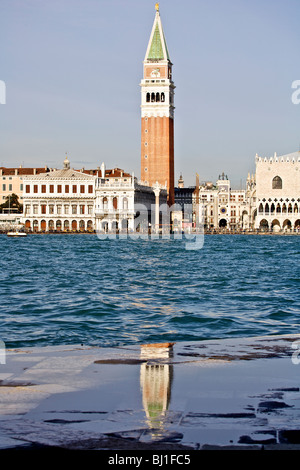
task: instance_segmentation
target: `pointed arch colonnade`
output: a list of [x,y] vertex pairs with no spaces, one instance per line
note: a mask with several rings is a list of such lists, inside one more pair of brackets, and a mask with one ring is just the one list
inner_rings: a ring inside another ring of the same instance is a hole
[[283,200],[271,199],[266,200],[259,201],[256,224],[256,228],[266,231],[300,231],[300,199],[287,199]]

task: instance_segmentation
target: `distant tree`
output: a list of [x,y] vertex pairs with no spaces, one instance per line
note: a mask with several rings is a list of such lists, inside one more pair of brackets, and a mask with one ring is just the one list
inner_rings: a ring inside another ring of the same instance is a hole
[[6,199],[4,203],[0,205],[0,208],[1,212],[8,212],[8,211],[10,208],[12,212],[22,213],[23,211],[23,206],[19,201],[19,197],[15,193],[9,194],[11,195],[6,196]]

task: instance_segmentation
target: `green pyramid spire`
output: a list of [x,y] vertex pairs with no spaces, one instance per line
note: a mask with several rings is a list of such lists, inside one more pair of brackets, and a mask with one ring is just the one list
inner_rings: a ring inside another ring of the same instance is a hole
[[145,60],[170,60],[169,54],[164,34],[162,27],[160,17],[158,9],[156,15],[150,41],[151,41],[148,54]]
[[148,56],[148,59],[155,59],[159,60],[160,59],[164,60],[164,54],[163,50],[161,37],[158,24],[156,24],[156,25],[151,45]]

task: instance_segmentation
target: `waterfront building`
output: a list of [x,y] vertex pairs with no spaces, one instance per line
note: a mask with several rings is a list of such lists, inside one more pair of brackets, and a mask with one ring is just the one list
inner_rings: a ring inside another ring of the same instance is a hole
[[33,175],[28,175],[24,176],[23,190],[23,222],[28,230],[45,232],[50,231],[92,231],[94,227],[95,182],[96,178],[93,174],[88,174],[83,170],[79,171],[70,168],[70,163],[67,156],[64,161],[64,166],[62,170],[53,169],[46,172]]
[[95,186],[95,222],[97,232],[120,232],[147,231],[151,224],[155,223],[155,215],[156,205],[166,204],[167,200],[167,192],[166,188],[158,187],[149,187],[139,182],[135,176],[118,169],[106,171],[104,162],[101,167],[101,175],[96,179]]
[[[227,176],[223,173],[219,178],[215,184],[209,182],[199,183],[199,179],[197,174],[196,186],[184,187],[182,175],[178,181],[178,187],[175,187],[175,209],[173,217],[174,231],[178,227],[185,229],[188,227],[194,228],[200,224],[203,224],[205,231],[226,230],[235,231],[249,228],[248,217],[248,202],[245,190],[235,190],[231,188],[230,181]],[[183,210],[186,206],[190,210]],[[195,220],[198,218],[198,225]]]
[[101,167],[101,172],[95,183],[95,212],[96,230],[102,232],[110,232],[113,230],[127,229],[129,224],[131,227],[131,221],[134,217],[134,186],[133,182],[135,177],[119,169],[113,169],[110,173],[106,170],[104,162]]
[[153,222],[158,207],[167,202],[167,189],[159,186],[154,188],[143,185],[132,175],[119,168],[106,169],[104,162],[98,169],[87,170],[83,168],[79,170],[71,169],[69,159],[65,157],[63,169],[52,169],[46,172],[24,177],[23,206],[23,214],[22,221],[27,230],[38,232],[91,232],[134,231],[140,223],[139,230],[148,230],[149,224],[158,222]]
[[48,170],[47,165],[43,168],[25,168],[21,167],[15,168],[0,167],[0,204],[5,203],[6,198],[12,194],[16,194],[19,198],[19,202],[22,203],[23,193],[23,187],[24,183],[23,180],[24,176],[31,175],[36,175],[44,172]]
[[300,151],[280,156],[275,153],[272,157],[266,158],[256,155],[256,178],[255,199],[256,207],[255,228],[264,231],[271,231],[276,232],[283,231],[300,230]]
[[[280,156],[264,157],[256,156],[256,173],[248,176],[246,182],[246,189],[232,189],[229,178],[223,172],[215,183],[207,182],[200,184],[198,195],[196,189],[184,187],[182,174],[178,182],[178,186],[175,190],[175,202],[181,206],[189,201],[188,192],[193,200],[193,218],[196,212],[196,200],[202,209],[204,228],[208,231],[228,231],[232,232],[239,231],[282,232],[300,232],[300,151]],[[176,223],[184,225],[183,212],[176,211]]]
[[144,61],[144,67],[143,78],[140,85],[141,87],[141,180],[145,185],[154,187],[157,183],[162,187],[166,186],[168,193],[168,201],[169,205],[174,204],[174,95],[175,86],[172,77],[172,66],[160,16],[158,3],[156,6],[156,13]]
[[[244,230],[249,228],[248,217],[249,205],[246,195],[246,191],[241,189],[232,189],[231,187],[229,178],[223,172],[219,177],[215,184],[208,182],[200,184],[199,189],[199,204],[202,210],[204,228],[209,231],[237,231]],[[196,193],[194,193],[194,201],[196,197]]]

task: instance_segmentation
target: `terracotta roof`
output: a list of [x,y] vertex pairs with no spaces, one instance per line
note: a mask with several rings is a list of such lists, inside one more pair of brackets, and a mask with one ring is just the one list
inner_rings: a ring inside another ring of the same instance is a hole
[[[131,174],[126,172],[123,170],[119,168],[115,168],[113,169],[106,169],[105,172],[105,177],[109,178],[112,177],[114,178],[119,177],[131,177]],[[89,174],[95,176],[102,177],[101,169],[97,169],[95,170],[83,170],[83,173]]]
[[30,175],[44,173],[49,170],[46,165],[46,167],[40,168],[25,168],[21,167],[17,168],[12,168],[0,167],[0,170],[2,170],[2,174],[3,176],[26,175]]

